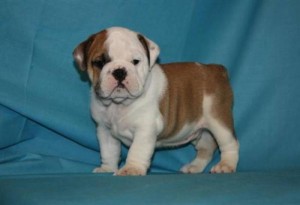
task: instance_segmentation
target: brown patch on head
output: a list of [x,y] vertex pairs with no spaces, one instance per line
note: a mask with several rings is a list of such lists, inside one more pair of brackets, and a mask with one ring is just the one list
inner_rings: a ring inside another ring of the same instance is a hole
[[143,47],[145,51],[148,61],[148,62],[150,66],[150,52],[148,43],[144,36],[140,34],[137,35],[139,36],[137,36]]
[[167,78],[168,85],[160,104],[160,110],[163,116],[164,124],[164,129],[160,134],[158,140],[166,139],[175,135],[180,132],[184,125],[191,123],[198,123],[203,116],[203,100],[205,95],[213,96],[213,103],[211,112],[212,116],[233,131],[232,104],[232,100],[233,96],[226,71],[223,66],[215,65],[202,65],[194,63],[175,63],[169,64],[160,65]]
[[74,58],[80,69],[83,71],[87,70],[90,78],[94,86],[98,83],[100,74],[102,68],[98,65],[102,63],[99,62],[101,61],[103,56],[107,56],[107,50],[105,44],[105,42],[107,38],[107,32],[108,31],[104,30],[100,32],[92,35],[86,40],[78,45],[75,49],[73,53]]
[[73,54],[74,59],[80,69],[80,70],[85,71],[87,68],[87,60],[88,56],[87,56],[91,45],[93,42],[95,38],[95,34],[93,35],[92,35],[86,40],[82,42],[74,49]]

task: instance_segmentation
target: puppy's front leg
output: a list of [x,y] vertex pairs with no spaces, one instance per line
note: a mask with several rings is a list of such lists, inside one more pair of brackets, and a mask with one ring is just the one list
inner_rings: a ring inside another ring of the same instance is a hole
[[95,173],[112,172],[116,172],[118,169],[118,165],[120,157],[121,145],[120,141],[111,136],[110,132],[106,127],[99,125],[97,128],[97,135],[100,147],[101,159],[101,166],[97,168],[95,168],[93,172]]
[[146,129],[140,129],[135,133],[133,142],[129,150],[125,165],[115,174],[120,176],[133,175],[146,175],[148,168],[149,168],[151,159],[155,148],[156,138],[157,138],[155,134],[151,131]]

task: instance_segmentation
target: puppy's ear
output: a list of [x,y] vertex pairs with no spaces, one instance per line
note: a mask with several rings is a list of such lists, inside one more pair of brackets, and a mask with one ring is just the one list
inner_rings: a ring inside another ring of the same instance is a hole
[[86,40],[81,43],[74,49],[73,54],[74,59],[80,69],[80,70],[84,71],[87,70],[87,64],[88,52],[94,40],[96,35],[95,34],[91,36]]
[[144,48],[149,62],[150,68],[154,65],[160,52],[160,49],[158,45],[149,39],[144,36],[140,34],[138,34],[138,38],[141,43],[142,44]]

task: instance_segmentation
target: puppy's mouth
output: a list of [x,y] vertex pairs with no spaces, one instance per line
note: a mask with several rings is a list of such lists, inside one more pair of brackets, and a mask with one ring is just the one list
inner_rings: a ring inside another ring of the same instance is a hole
[[99,84],[94,87],[94,90],[96,95],[98,99],[111,100],[117,100],[118,102],[123,100],[130,99],[134,99],[139,97],[141,95],[139,94],[134,94],[128,89],[124,83],[120,82],[107,94],[104,94],[101,89]]
[[117,89],[115,88],[120,89],[127,89],[125,85],[121,82],[120,81],[116,87],[114,88]]
[[118,83],[118,85],[114,87],[111,93],[110,93],[108,97],[111,96],[115,95],[119,96],[117,95],[122,95],[126,94],[127,96],[127,92],[130,96],[130,92],[123,83]]

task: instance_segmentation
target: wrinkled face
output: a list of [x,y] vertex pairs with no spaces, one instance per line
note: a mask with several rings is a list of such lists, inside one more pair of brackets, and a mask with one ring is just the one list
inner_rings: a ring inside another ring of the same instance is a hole
[[92,83],[95,94],[101,100],[107,103],[121,103],[127,100],[133,100],[139,97],[144,91],[145,82],[158,55],[159,49],[157,45],[143,36],[127,29],[114,27],[116,28],[110,28],[93,35],[87,40],[80,44],[74,51],[74,57],[79,66],[83,70],[87,70],[90,79]]

